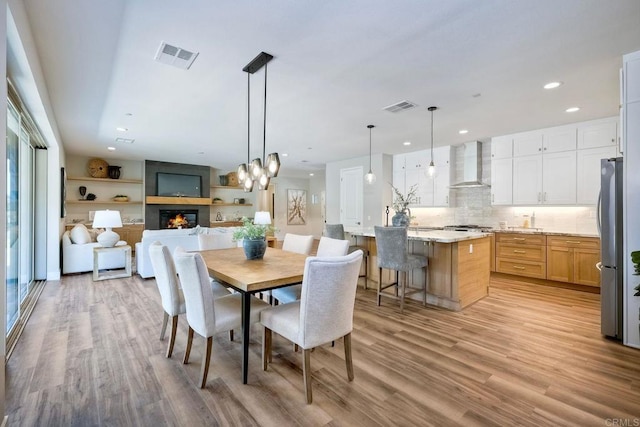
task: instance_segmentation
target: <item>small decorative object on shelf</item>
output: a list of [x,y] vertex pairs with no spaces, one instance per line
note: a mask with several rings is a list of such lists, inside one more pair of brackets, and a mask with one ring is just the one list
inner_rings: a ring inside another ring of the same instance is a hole
[[92,193],[88,193],[86,197],[86,200],[91,201],[96,200],[96,195]]
[[112,200],[116,202],[127,202],[129,201],[129,197],[125,195],[119,195],[121,194],[114,196]]
[[227,184],[228,186],[237,187],[239,184],[237,172],[231,172],[226,175],[227,179]]
[[94,158],[88,161],[88,170],[91,177],[96,178],[108,178],[108,169],[109,165],[104,159]]
[[79,193],[81,197],[81,200],[84,200],[86,193],[87,189],[86,186],[80,186],[79,189]]
[[227,175],[219,175],[219,179],[221,187],[222,186],[227,186],[228,184],[228,179]]
[[111,179],[119,179],[120,175],[120,171],[121,167],[119,166],[115,166],[109,165],[108,168],[108,174]]
[[223,204],[224,202],[221,198],[215,197],[213,199],[213,204]]

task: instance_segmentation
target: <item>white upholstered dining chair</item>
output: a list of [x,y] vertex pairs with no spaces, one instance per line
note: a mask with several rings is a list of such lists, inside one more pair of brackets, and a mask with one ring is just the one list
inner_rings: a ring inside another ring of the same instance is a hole
[[344,337],[345,358],[348,380],[352,381],[354,377],[351,350],[351,332],[353,328],[353,313],[358,277],[363,255],[363,251],[357,251],[347,255],[336,257],[308,257],[305,263],[301,299],[292,303],[271,307],[261,312],[260,321],[263,326],[263,337],[262,350],[263,370],[267,370],[268,364],[271,359],[271,351],[272,331],[291,341],[303,349],[303,374],[307,404],[312,402],[310,355],[312,348]]
[[[322,236],[319,243],[316,256],[320,257],[343,256],[347,254],[349,247],[349,242],[346,240],[342,240],[334,239]],[[283,304],[295,301],[300,299],[301,293],[302,285],[294,285],[276,289],[272,291],[273,297],[277,299],[279,303]]]
[[[194,332],[206,339],[206,345],[202,361],[199,388],[205,388],[212,351],[213,336],[221,332],[230,331],[236,328],[241,328],[241,294],[237,293],[218,298],[214,298],[210,285],[207,268],[202,257],[199,253],[192,253],[182,252],[175,255],[175,265],[183,287],[187,321],[189,325],[187,343],[183,363],[188,364]],[[250,313],[252,324],[257,322],[261,311],[270,305],[252,296]]]
[[[299,235],[290,233],[286,233],[283,241],[282,250],[292,252],[299,253],[305,255],[309,255],[312,249],[313,243],[313,235]],[[271,290],[271,296],[279,303],[284,303],[294,301],[299,298],[299,284]]]

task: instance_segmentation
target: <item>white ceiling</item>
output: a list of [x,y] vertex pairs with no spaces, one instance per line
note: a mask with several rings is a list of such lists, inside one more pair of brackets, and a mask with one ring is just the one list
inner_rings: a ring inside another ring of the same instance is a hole
[[[616,115],[619,102],[619,71],[622,55],[640,49],[640,0],[547,0],[525,1],[503,0],[329,0],[325,1],[161,0],[24,0],[58,126],[67,153],[112,158],[145,159],[206,165],[231,170],[247,158],[247,75],[241,69],[262,50],[275,56],[268,66],[268,89],[266,150],[289,154],[283,161],[282,175],[299,176],[324,168],[326,162],[368,155],[368,124],[373,124],[373,152],[390,154],[427,148],[430,140],[430,105],[441,107],[434,115],[434,145],[449,145],[509,133]],[[258,71],[251,79],[251,158],[262,154],[262,105],[264,70]],[[189,71],[153,61],[161,41],[200,53]],[[395,114],[383,111],[384,106],[406,99],[418,104],[417,109]],[[565,83],[553,92],[541,87],[554,79]],[[117,137],[136,139],[132,146],[114,142]],[[578,113],[564,113],[569,106],[582,107]],[[130,130],[125,134],[115,131],[120,125]],[[118,147],[114,153],[106,152],[109,145]],[[462,128],[470,130],[466,136],[457,134]]]

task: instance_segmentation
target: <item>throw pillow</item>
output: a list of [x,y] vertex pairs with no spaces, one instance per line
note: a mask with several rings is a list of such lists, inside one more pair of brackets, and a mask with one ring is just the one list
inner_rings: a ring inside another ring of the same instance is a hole
[[69,234],[70,239],[73,244],[86,244],[91,242],[91,237],[88,230],[84,224],[78,224],[72,228]]
[[92,229],[88,230],[90,236],[91,242],[96,242],[97,240],[97,236],[103,232],[105,230],[99,229]]

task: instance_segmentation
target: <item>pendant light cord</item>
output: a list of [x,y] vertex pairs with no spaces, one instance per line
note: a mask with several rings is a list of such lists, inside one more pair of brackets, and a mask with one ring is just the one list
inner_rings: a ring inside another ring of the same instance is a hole
[[265,64],[264,83],[264,100],[263,123],[263,157],[262,159],[263,163],[263,167],[267,168],[265,162],[266,158],[265,156],[266,152],[266,114],[267,92],[267,74],[268,64]]
[[431,162],[433,162],[433,111],[435,110],[431,109]]
[[372,169],[371,166],[372,160],[371,162],[372,150],[372,139],[371,135],[372,131],[372,127],[369,127],[370,133],[370,167],[369,171],[370,173]]
[[251,164],[250,163],[250,74],[251,73],[247,72],[248,81],[248,87],[247,91],[248,95],[247,101],[247,165]]

